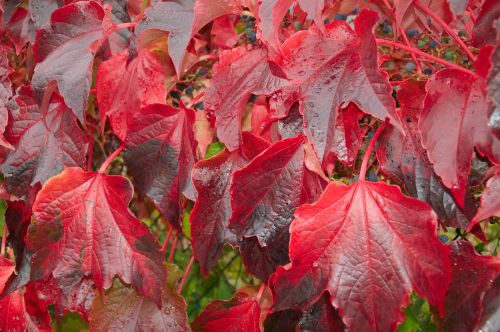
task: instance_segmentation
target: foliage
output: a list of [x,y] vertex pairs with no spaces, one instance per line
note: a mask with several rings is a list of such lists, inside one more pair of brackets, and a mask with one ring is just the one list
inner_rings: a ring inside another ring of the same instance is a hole
[[0,234],[0,331],[298,331],[475,331],[487,326],[500,331],[494,316],[498,303],[500,262],[496,256],[500,239],[500,6],[497,0],[383,0],[0,0]]

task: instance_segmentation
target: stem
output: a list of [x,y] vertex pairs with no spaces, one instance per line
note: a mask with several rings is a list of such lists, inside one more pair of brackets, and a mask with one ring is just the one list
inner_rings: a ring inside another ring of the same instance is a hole
[[256,296],[256,300],[259,304],[260,306],[260,301],[263,294],[265,288],[265,284],[263,283],[262,283],[257,295]]
[[391,81],[389,82],[391,86],[396,86],[401,85],[402,81]]
[[445,22],[438,16],[427,7],[420,2],[419,0],[414,0],[414,5],[433,19],[440,24],[445,31],[457,42],[467,55],[471,61],[475,61],[475,57],[465,44],[459,37],[449,26],[446,22]]
[[[393,8],[391,6],[388,2],[387,0],[383,0],[384,4],[391,13],[391,15],[396,24],[397,27],[401,34],[406,45],[410,47],[411,45],[409,40],[404,29],[402,29],[395,17]],[[422,75],[422,69],[420,64],[417,59],[415,54],[411,53],[410,55],[415,63],[418,74]]]
[[378,127],[378,128],[372,139],[369,144],[365,152],[364,158],[363,159],[359,176],[359,181],[364,181],[366,176],[366,172],[368,167],[368,162],[374,146],[378,138],[382,132],[385,126],[385,122]]
[[49,104],[50,106],[50,101],[53,94],[57,89],[57,84],[55,81],[51,81],[47,85],[45,90],[44,93],[40,107],[40,114],[42,114],[42,116],[45,116],[48,110]]
[[103,163],[99,169],[100,174],[101,173],[104,173],[106,169],[117,156],[122,152],[125,147],[125,145],[126,144],[122,143],[119,148],[112,153]]
[[96,89],[94,88],[89,90],[89,94],[96,94]]
[[106,32],[104,38],[107,39],[110,35],[118,30],[123,29],[130,28],[134,28],[139,23],[135,22],[125,22],[127,23],[122,23],[114,26],[110,28]]
[[4,223],[4,227],[3,231],[1,247],[0,255],[3,256],[5,255],[6,249],[6,243],[7,231],[7,227],[6,223]]
[[466,23],[463,17],[460,20],[463,25],[469,36],[469,38],[472,38],[472,30],[470,28]]
[[170,229],[164,242],[161,249],[162,254],[165,254],[166,249],[168,245],[168,243],[172,234],[173,230],[173,227],[170,227]]
[[194,256],[191,256],[190,260],[185,270],[179,286],[177,294],[178,292],[179,296],[181,293],[188,276],[191,268],[194,262]]
[[89,135],[90,139],[88,151],[87,167],[87,171],[90,172],[93,170],[93,151],[94,141],[93,136],[94,132],[94,128],[90,126],[89,129]]
[[191,102],[185,107],[190,108],[195,104],[202,98],[204,97],[205,93],[204,91],[200,93],[195,97],[191,100]]
[[467,69],[442,59],[430,54],[421,51],[412,47],[407,46],[403,44],[383,39],[378,39],[377,37],[376,42],[377,44],[381,44],[393,46],[403,49],[421,56],[425,57],[443,65],[469,74],[476,75],[475,73]]
[[174,256],[178,239],[178,234],[176,234],[176,236],[174,238],[173,243],[171,248],[168,262],[171,263],[172,263]]

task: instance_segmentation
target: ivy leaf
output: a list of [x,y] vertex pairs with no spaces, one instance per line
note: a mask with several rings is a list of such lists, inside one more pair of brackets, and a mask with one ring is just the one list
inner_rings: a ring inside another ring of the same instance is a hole
[[31,276],[33,281],[52,275],[57,280],[59,288],[65,289],[72,287],[88,276],[92,277],[98,289],[111,287],[114,275],[118,275],[123,281],[132,285],[137,292],[152,299],[159,304],[161,291],[163,287],[165,272],[161,265],[163,260],[158,244],[145,225],[135,218],[127,207],[132,197],[133,189],[129,181],[121,176],[109,176],[103,173],[88,173],[79,168],[67,168],[59,175],[50,179],[41,189],[33,206],[33,219],[26,238],[28,248],[34,253],[31,262]]
[[59,174],[65,167],[82,166],[85,162],[85,156],[88,146],[86,137],[77,124],[76,118],[67,107],[60,96],[53,94],[45,114],[39,108],[33,89],[29,86],[25,86],[19,89],[14,100],[9,103],[11,122],[6,132],[6,137],[15,147],[14,151],[9,152],[1,167],[5,180],[6,187],[9,192],[19,197],[23,196],[29,188],[37,183],[44,183],[53,176]]
[[[463,207],[467,181],[475,146],[481,154],[486,156],[495,163],[500,163],[500,140],[495,137],[488,126],[489,114],[489,108],[484,79],[480,77],[453,69],[444,69],[433,75],[426,85],[426,95],[423,108],[419,122],[419,129],[425,149],[436,173],[441,178],[444,185],[450,189],[459,206]],[[450,113],[450,109],[455,110]]]
[[12,97],[12,85],[11,81],[9,77],[11,70],[9,66],[9,62],[7,57],[7,53],[2,53],[0,56],[0,145],[8,149],[14,149],[14,147],[5,139],[4,135],[5,129],[8,123],[8,111],[6,105],[7,101]]
[[383,172],[402,181],[410,195],[427,203],[434,209],[439,219],[449,226],[467,228],[476,210],[473,199],[468,195],[463,211],[456,203],[448,189],[441,182],[438,176],[436,175],[421,143],[421,136],[418,130],[418,124],[425,95],[425,82],[410,80],[402,81],[397,96],[400,105],[399,114],[403,122],[405,132],[404,136],[393,127],[389,126],[385,128],[377,143],[377,156]]
[[[297,207],[304,203],[313,201],[318,198],[322,188],[320,178],[306,168],[305,163],[304,136],[300,135],[295,138],[288,138],[275,143],[251,161],[248,165],[234,173],[231,185],[231,201],[232,213],[229,226],[234,229],[239,240],[245,238],[256,237],[261,248],[269,247],[268,251],[273,252],[270,267],[271,273],[279,264],[285,264],[288,260],[289,225],[293,218],[293,213]],[[244,260],[257,261],[253,256],[257,252],[244,247],[242,253]],[[269,274],[256,274],[266,280]]]
[[38,99],[41,100],[48,83],[53,80],[57,81],[58,88],[67,105],[71,108],[80,121],[84,123],[85,119],[84,114],[86,107],[92,79],[92,66],[94,56],[102,44],[105,31],[103,25],[105,13],[103,9],[96,1],[80,1],[62,7],[54,11],[51,16],[50,24],[45,25],[37,31],[33,52],[36,64],[32,84]]
[[444,318],[435,314],[435,319],[440,330],[463,332],[475,330],[483,311],[483,298],[485,293],[490,289],[500,273],[500,261],[495,257],[478,255],[470,243],[463,241],[455,241],[450,244],[452,265],[452,281],[446,296],[445,313]]
[[165,81],[167,73],[166,68],[155,54],[146,49],[141,49],[136,57],[130,60],[128,50],[115,55],[106,61],[100,64],[97,72],[96,87],[96,93],[101,121],[101,127],[104,128],[106,118],[109,117],[114,132],[120,139],[125,140],[127,133],[129,124],[134,115],[140,111],[140,108],[149,104],[160,103],[164,103],[167,96],[167,92],[165,88]]
[[143,108],[134,118],[129,128],[129,132],[125,142],[126,146],[124,158],[138,190],[150,198],[172,225],[179,226],[181,215],[179,200],[181,193],[189,199],[194,201],[197,196],[191,178],[191,171],[195,162],[196,150],[196,141],[194,140],[193,127],[195,119],[195,115],[193,111],[187,108],[177,109],[170,106],[158,104],[153,104]]
[[196,1],[190,0],[178,0],[180,1],[157,2],[145,11],[145,18],[139,22],[136,31],[136,35],[138,36],[147,30],[156,29],[170,32],[169,33],[168,52],[174,64],[178,76],[180,77],[183,72],[182,64],[184,56],[190,40],[201,28],[213,20],[221,16],[231,14],[238,14],[242,11],[240,1],[234,0],[200,0]]
[[186,312],[186,304],[182,296],[178,295],[176,291],[176,283],[180,275],[175,266],[168,264],[167,271],[168,278],[167,285],[160,294],[161,302],[159,306],[149,299],[138,295],[133,290],[122,285],[114,286],[112,290],[101,296],[96,297],[90,315],[90,329],[94,331],[115,331],[119,330],[136,331],[164,331],[181,332],[189,330]]
[[231,211],[230,189],[233,173],[243,167],[252,159],[267,148],[270,144],[266,141],[248,132],[243,132],[243,143],[239,150],[230,152],[226,149],[209,159],[198,161],[193,169],[192,176],[194,185],[198,194],[198,198],[195,203],[190,217],[192,242],[195,256],[205,274],[211,269],[222,252],[224,242],[236,244],[236,238],[233,232],[228,227]]
[[409,292],[413,289],[437,306],[442,305],[450,279],[450,264],[447,247],[441,244],[436,235],[436,215],[428,205],[415,199],[404,196],[398,187],[378,182],[370,182],[362,180],[348,186],[330,183],[318,201],[311,205],[306,204],[297,209],[290,230],[290,250],[291,266],[278,269],[271,279],[275,310],[294,308],[304,308],[318,299],[327,290],[331,295],[331,303],[339,310],[340,315],[350,331],[393,331],[404,316],[401,309],[408,301]]
[[469,227],[469,230],[477,223],[490,217],[493,217],[500,213],[500,201],[498,198],[498,194],[500,191],[500,170],[497,170],[494,176],[489,179],[483,192],[481,196],[481,204],[476,215],[474,217]]
[[258,26],[261,35],[261,39],[277,51],[280,51],[280,28],[283,20],[293,3],[298,2],[299,6],[310,16],[321,30],[324,31],[324,26],[322,17],[322,13],[324,6],[324,0],[263,0],[259,8],[258,15]]
[[[0,310],[3,314],[0,317],[0,330],[3,331],[51,331],[50,324],[50,318],[47,307],[41,307],[35,296],[33,286],[26,289],[19,289],[7,295],[0,299]],[[6,282],[14,271],[14,266],[11,261],[4,257],[0,257],[0,293],[2,292]]]
[[387,75],[380,72],[377,65],[377,50],[372,30],[379,17],[377,13],[369,10],[363,10],[355,20],[355,33],[345,21],[337,21],[326,27],[326,36],[313,28],[306,31],[297,32],[284,42],[281,48],[282,56],[276,60],[290,80],[291,84],[276,92],[271,99],[271,105],[278,115],[284,116],[293,103],[300,100],[302,102],[306,135],[314,146],[319,158],[323,163],[333,148],[335,141],[338,110],[343,103],[353,102],[363,111],[381,119],[388,118],[395,127],[402,131],[401,123],[394,109],[394,101],[391,95],[392,89],[387,80]]
[[260,332],[260,321],[261,309],[258,302],[244,293],[239,292],[230,301],[223,301],[217,300],[209,304],[196,319],[192,322],[192,328],[194,332],[214,332],[231,331],[254,332]]
[[495,0],[486,0],[481,7],[481,10],[475,22],[475,25],[472,32],[472,39],[474,46],[481,47],[488,44],[491,45],[496,45],[497,41],[497,34],[496,28],[494,23],[500,16],[500,4]]
[[241,143],[241,120],[248,98],[253,94],[270,94],[282,85],[285,81],[282,74],[275,64],[268,62],[266,49],[256,49],[250,50],[244,46],[221,52],[219,56],[219,62],[214,65],[211,83],[207,89],[204,102],[206,108],[214,111],[216,119],[217,136],[230,152],[236,150]]
[[317,302],[301,311],[295,310],[286,310],[273,313],[267,316],[264,322],[264,327],[265,331],[294,331],[298,329],[303,331],[334,332],[340,332],[345,330],[343,323],[337,312],[331,304],[328,294],[324,293]]

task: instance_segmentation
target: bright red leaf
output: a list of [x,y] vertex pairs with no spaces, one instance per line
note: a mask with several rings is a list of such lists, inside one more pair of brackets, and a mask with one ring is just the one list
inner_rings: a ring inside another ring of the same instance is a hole
[[167,93],[165,86],[165,80],[167,73],[166,67],[154,53],[146,49],[142,49],[136,57],[130,60],[128,50],[115,55],[100,65],[97,72],[96,85],[97,97],[101,119],[101,126],[104,128],[106,118],[109,117],[114,132],[120,139],[125,140],[130,120],[139,112],[140,108],[152,103],[164,103],[166,99]]
[[288,39],[281,47],[282,55],[277,61],[291,81],[290,85],[277,92],[272,98],[272,107],[280,114],[287,110],[295,101],[300,100],[303,104],[304,121],[306,134],[313,144],[320,159],[324,161],[334,148],[338,110],[343,103],[354,102],[361,110],[381,119],[389,118],[394,126],[401,129],[401,123],[394,109],[394,101],[391,95],[392,90],[385,74],[379,72],[377,65],[377,50],[372,31],[373,26],[379,19],[378,13],[364,9],[355,20],[356,31],[352,30],[346,22],[338,21],[326,26],[326,36],[316,29],[298,32]]
[[236,238],[234,234],[228,227],[229,220],[231,216],[231,202],[230,189],[233,173],[241,168],[271,144],[247,132],[243,132],[243,143],[239,150],[230,152],[226,149],[209,159],[197,162],[193,168],[192,177],[198,196],[190,215],[191,232],[194,255],[203,271],[207,273],[215,263],[222,251],[224,243],[236,244]]
[[500,200],[498,196],[500,192],[500,170],[497,170],[496,174],[491,178],[489,179],[483,192],[481,196],[481,205],[471,224],[469,228],[471,228],[475,224],[490,217],[497,216],[500,212]]
[[33,76],[32,85],[40,101],[49,82],[53,80],[57,81],[58,88],[66,103],[73,111],[80,121],[84,122],[84,113],[87,105],[87,101],[92,79],[92,67],[94,56],[102,44],[105,32],[103,24],[105,13],[103,9],[96,1],[80,1],[57,9],[52,13],[50,23],[38,30],[33,49],[34,57],[37,64]]
[[92,277],[98,289],[111,287],[114,276],[118,275],[124,282],[129,283],[141,294],[151,298],[159,305],[161,290],[163,286],[165,274],[162,264],[163,259],[157,243],[146,226],[133,216],[128,207],[134,191],[128,179],[118,176],[109,176],[103,173],[87,173],[79,168],[67,168],[64,172],[48,181],[39,193],[33,207],[33,222],[28,231],[27,240],[28,248],[34,252],[31,262],[31,275],[34,280],[43,278],[52,274],[61,289],[69,289],[88,276]]
[[19,197],[25,194],[29,188],[37,183],[45,183],[48,179],[62,171],[65,167],[82,166],[85,162],[85,156],[87,149],[87,139],[77,124],[76,118],[59,95],[53,94],[45,114],[36,101],[35,94],[29,85],[19,89],[13,102],[9,103],[9,108],[11,125],[7,129],[5,138],[15,146],[15,150],[9,153],[1,167],[5,180],[6,187],[9,192]]
[[229,151],[235,151],[241,143],[241,120],[248,98],[253,94],[270,94],[284,84],[282,74],[275,64],[268,62],[266,49],[255,49],[251,50],[245,47],[238,47],[231,50],[221,52],[218,63],[214,65],[212,82],[207,89],[204,103],[206,108],[215,111],[217,134],[220,141],[224,144]]
[[195,115],[193,111],[187,108],[177,109],[170,106],[159,104],[154,104],[145,107],[136,115],[129,128],[129,133],[126,139],[126,150],[124,156],[126,163],[139,191],[149,197],[168,220],[171,224],[178,226],[181,213],[179,203],[181,193],[189,199],[195,201],[196,194],[191,177],[191,171],[195,162],[196,150],[196,142],[193,135],[193,126],[195,119]]
[[437,175],[441,178],[444,185],[450,189],[458,204],[463,207],[468,175],[470,171],[470,165],[475,147],[484,155],[494,162],[500,162],[500,140],[494,137],[488,125],[489,115],[489,107],[484,82],[482,78],[453,69],[444,69],[434,75],[426,84],[426,94],[419,124],[423,145],[426,149],[429,158]]
[[463,241],[457,241],[450,244],[452,265],[452,281],[446,296],[445,313],[445,317],[441,318],[436,315],[435,319],[440,330],[445,331],[463,332],[474,331],[483,311],[483,298],[485,294],[491,287],[500,274],[500,261],[495,257],[478,255],[470,243]]
[[500,3],[496,0],[486,0],[482,6],[479,14],[475,23],[473,30],[472,38],[473,42],[476,47],[480,47],[488,44],[491,45],[495,45],[497,41],[496,36],[496,31],[495,22],[500,16]]
[[362,180],[348,186],[331,183],[316,203],[298,208],[290,228],[290,248],[291,268],[280,268],[271,279],[275,296],[274,301],[275,309],[302,308],[315,301],[326,291],[331,292],[331,303],[339,309],[340,315],[350,331],[393,331],[405,316],[400,308],[406,305],[410,291],[415,290],[435,305],[441,305],[450,280],[449,250],[436,238],[436,216],[427,204],[412,198],[403,196],[399,188],[383,183],[375,183]]
[[260,319],[261,309],[256,299],[250,297],[246,294],[242,293],[237,293],[230,301],[223,301],[217,300],[209,304],[203,311],[194,321],[192,325],[193,332],[228,332],[232,331],[251,332],[260,332]]

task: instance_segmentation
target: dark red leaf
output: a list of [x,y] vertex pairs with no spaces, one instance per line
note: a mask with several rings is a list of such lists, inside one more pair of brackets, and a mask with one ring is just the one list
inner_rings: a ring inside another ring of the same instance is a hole
[[401,123],[394,109],[394,101],[391,95],[392,89],[387,80],[387,76],[378,71],[377,60],[377,50],[371,27],[379,20],[378,14],[364,9],[355,20],[356,33],[343,21],[337,21],[327,26],[325,36],[316,29],[298,32],[288,39],[281,47],[282,57],[276,60],[291,80],[291,84],[276,93],[271,100],[271,105],[278,113],[283,113],[297,100],[302,101],[306,135],[313,144],[320,159],[324,161],[334,148],[338,110],[343,103],[354,102],[365,112],[382,119],[389,118],[394,126],[402,130]]
[[159,304],[165,274],[162,264],[163,259],[157,243],[145,225],[135,218],[127,207],[132,197],[133,189],[128,179],[118,176],[109,176],[103,173],[87,173],[79,168],[67,168],[64,172],[48,181],[39,193],[33,207],[33,221],[26,237],[28,248],[34,252],[31,262],[31,276],[33,280],[41,279],[52,274],[57,281],[59,289],[70,289],[87,276],[91,275],[98,289],[111,287],[114,276],[118,275],[124,282],[129,283],[141,294],[151,298]]
[[[254,237],[258,238],[258,244],[261,248],[269,247],[269,253],[263,253],[270,261],[274,261],[270,268],[271,273],[278,265],[285,264],[288,260],[289,226],[296,208],[302,204],[313,201],[318,198],[322,190],[321,179],[306,168],[305,163],[304,136],[300,135],[295,138],[289,138],[275,143],[255,158],[245,167],[234,173],[231,185],[231,201],[232,213],[229,226],[234,229],[239,239]],[[242,246],[244,260],[253,261],[261,265],[265,260],[261,262],[253,256],[259,252],[258,248]],[[266,280],[270,273],[257,273],[258,276]],[[250,268],[255,273],[255,269]]]
[[500,3],[496,0],[486,0],[482,6],[474,26],[472,38],[473,42],[476,47],[480,47],[488,44],[491,45],[496,45],[497,39],[497,33],[496,28],[494,23],[500,16]]
[[7,57],[7,53],[0,48],[2,52],[0,56],[0,145],[8,149],[14,149],[12,145],[5,139],[4,135],[5,129],[8,123],[8,111],[5,104],[12,96],[12,84],[9,77],[11,70],[9,66],[9,62]]
[[359,181],[348,186],[331,183],[316,203],[298,208],[291,226],[290,253],[291,267],[278,269],[271,279],[274,290],[275,309],[302,308],[315,301],[326,291],[332,293],[331,302],[336,307],[350,331],[386,331],[395,330],[397,323],[403,321],[404,315],[401,309],[408,301],[408,295],[413,288],[435,305],[441,305],[450,280],[449,250],[436,238],[436,216],[428,205],[415,199],[403,196],[398,187],[376,182]]
[[[395,16],[396,20],[402,28],[406,30],[408,27],[417,25],[424,29],[428,29],[437,34],[441,33],[443,31],[443,27],[437,22],[428,17],[428,15],[417,9],[412,0],[395,0],[394,3]],[[428,8],[446,23],[450,23],[453,19],[452,11],[450,11],[449,0],[419,0],[422,4]]]
[[86,108],[88,95],[91,86],[93,57],[103,43],[104,33],[103,21],[105,14],[103,8],[95,1],[80,1],[57,9],[52,14],[50,24],[43,26],[37,33],[33,50],[35,60],[37,64],[33,75],[32,84],[40,101],[48,83],[53,80],[57,81],[58,88],[66,103],[73,111],[80,121],[84,123],[84,112]]
[[122,285],[113,287],[111,291],[106,293],[102,296],[98,296],[94,301],[90,315],[90,330],[95,331],[157,331],[180,332],[189,331],[186,312],[186,304],[181,296],[177,294],[176,287],[176,283],[180,274],[174,265],[167,265],[168,280],[167,285],[159,294],[161,301],[158,305],[149,299],[138,295],[133,290]]
[[492,161],[496,163],[500,162],[500,140],[495,137],[488,126],[489,114],[489,108],[485,84],[482,78],[453,69],[444,69],[435,74],[426,84],[427,93],[424,101],[424,105],[419,122],[419,128],[422,138],[422,143],[425,148],[436,173],[441,178],[444,185],[450,189],[458,204],[463,207],[468,175],[470,171],[470,165],[475,147]]
[[10,118],[11,122],[6,132],[6,138],[15,146],[15,150],[9,153],[1,167],[5,180],[6,187],[9,192],[19,197],[25,194],[29,188],[37,183],[45,183],[48,179],[62,171],[65,167],[82,166],[85,162],[85,156],[87,149],[87,139],[77,124],[76,118],[64,103],[60,96],[53,94],[46,114],[42,114],[37,102],[33,91],[30,86],[24,86],[18,92],[15,100],[9,103]]
[[237,293],[233,299],[226,301],[217,300],[209,304],[197,318],[193,321],[192,326],[193,331],[198,332],[228,332],[232,331],[251,332],[260,332],[260,319],[261,309],[258,302],[254,299],[243,293]]
[[231,214],[230,186],[233,173],[243,167],[252,159],[271,144],[247,132],[243,132],[243,143],[240,149],[230,152],[226,149],[209,159],[197,162],[193,169],[192,176],[194,185],[198,194],[198,198],[190,215],[191,232],[194,256],[198,261],[204,273],[208,273],[221,253],[224,243],[237,243],[234,233],[227,227]]
[[470,243],[463,241],[458,241],[450,243],[452,266],[452,281],[446,296],[445,313],[444,319],[435,314],[435,319],[440,330],[445,331],[463,332],[474,331],[483,311],[483,299],[484,295],[491,287],[500,274],[500,261],[495,257],[478,255]]
[[217,136],[230,152],[237,149],[241,143],[241,120],[245,106],[251,94],[270,94],[284,84],[284,79],[275,75],[273,71],[273,64],[268,63],[267,51],[263,49],[256,49],[250,50],[245,47],[238,47],[231,50],[221,52],[218,63],[214,65],[213,72],[213,76],[210,86],[207,88],[204,102],[206,109],[210,109],[215,112],[216,120]]
[[191,171],[195,162],[196,150],[196,144],[193,134],[193,126],[195,119],[195,115],[193,111],[187,108],[177,109],[170,106],[158,104],[152,104],[144,108],[134,117],[129,129],[129,133],[126,139],[126,149],[124,158],[138,190],[151,199],[172,225],[179,226],[180,215],[179,198],[181,193],[189,199],[194,201],[197,196],[191,178]]
[[471,224],[469,228],[471,228],[475,224],[490,217],[495,216],[500,213],[500,200],[498,196],[500,192],[500,170],[497,170],[494,176],[490,179],[489,179],[483,192],[481,196],[481,205]]
[[109,116],[114,133],[123,141],[126,137],[130,120],[139,112],[140,108],[152,103],[165,103],[167,92],[165,88],[166,68],[154,53],[142,48],[134,59],[130,60],[128,50],[115,55],[100,65],[97,72],[96,84],[97,98],[99,105],[99,111],[101,118],[101,125],[104,129],[105,119]]
[[441,182],[439,178],[434,172],[431,164],[428,159],[425,151],[421,144],[421,136],[418,130],[418,123],[425,95],[425,81],[406,80],[401,83],[397,96],[400,105],[399,114],[403,122],[405,132],[404,136],[393,127],[387,126],[377,142],[377,156],[383,172],[402,181],[410,195],[429,204],[437,214],[439,219],[449,226],[467,228],[476,210],[472,199],[467,194],[466,207],[465,211],[458,207],[448,189]]

